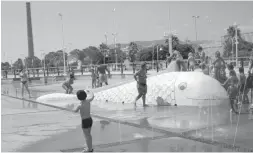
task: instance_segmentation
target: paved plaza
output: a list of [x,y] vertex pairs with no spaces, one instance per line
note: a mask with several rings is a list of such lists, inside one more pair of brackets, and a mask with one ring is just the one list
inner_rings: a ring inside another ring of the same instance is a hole
[[[248,114],[241,114],[238,128],[236,120],[231,124],[217,125],[210,127],[204,122],[195,126],[188,127],[185,123],[185,117],[194,114],[195,110],[185,107],[178,107],[172,106],[168,107],[157,107],[153,106],[145,109],[139,107],[135,110],[132,104],[119,104],[108,103],[101,106],[92,105],[92,111],[94,118],[94,125],[92,130],[94,150],[98,152],[116,152],[120,151],[129,152],[166,152],[176,152],[186,152],[190,151],[195,152],[209,151],[216,152],[245,151],[252,151],[253,141],[252,142],[253,134],[251,131],[253,124],[248,118]],[[80,125],[80,118],[79,114],[69,112],[30,103],[14,98],[2,95],[1,101],[2,109],[2,124],[2,151],[43,152],[80,152],[86,146]],[[61,92],[61,83],[44,86],[32,86],[31,89],[35,98],[46,93]],[[109,81],[110,85],[101,88],[93,89],[95,93],[102,90],[123,84],[132,80],[132,76],[128,76],[123,79],[119,76],[114,76]],[[90,82],[86,79],[77,80],[73,87],[77,90],[88,86]],[[15,95],[15,91],[12,86],[4,85],[1,89],[8,87],[9,95]],[[233,144],[236,132],[236,136],[235,147]],[[18,93],[17,97],[21,97]]]

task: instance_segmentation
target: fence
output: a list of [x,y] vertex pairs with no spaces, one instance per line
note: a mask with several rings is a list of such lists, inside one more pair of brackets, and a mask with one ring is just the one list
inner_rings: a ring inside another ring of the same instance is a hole
[[[140,69],[140,65],[145,62],[147,63],[147,68],[150,69],[157,69],[161,70],[165,68],[167,66],[166,61],[161,60],[159,61],[154,61],[155,62],[149,61],[144,61],[126,64],[122,63],[122,66],[119,62],[116,67],[115,63],[106,64],[111,73],[112,72],[116,72],[116,75],[119,71],[120,73],[118,74],[124,74],[124,71],[131,71],[135,74],[135,71]],[[36,80],[40,77],[57,77],[59,80],[64,74],[64,67],[62,66],[60,67],[47,67],[44,69],[43,67],[37,68],[29,68],[27,69],[29,77]],[[79,70],[77,66],[70,66],[65,69],[67,69],[67,73],[73,72],[74,74],[81,75],[85,75],[90,74],[91,67],[92,68],[97,67],[101,65],[97,65],[91,64],[93,65],[82,65]],[[19,76],[17,74],[19,73],[20,69],[10,69],[8,70],[2,70],[2,77],[5,78],[14,78],[14,80],[19,80]],[[158,66],[157,63],[157,62],[158,62]]]

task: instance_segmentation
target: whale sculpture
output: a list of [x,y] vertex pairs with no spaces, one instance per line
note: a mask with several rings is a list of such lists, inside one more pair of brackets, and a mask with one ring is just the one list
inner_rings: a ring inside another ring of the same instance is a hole
[[[161,116],[157,113],[151,111],[152,117],[147,119],[147,123],[156,125],[157,126],[167,127],[181,129],[192,129],[214,125],[223,124],[229,121],[229,109],[230,111],[229,99],[225,90],[218,81],[211,77],[200,72],[174,72],[177,70],[175,62],[172,62],[166,71],[163,71],[155,75],[148,76],[147,81],[148,90],[146,97],[146,103],[153,106],[166,104],[166,105],[171,107],[156,107],[159,113],[159,108],[163,111],[167,109],[166,113],[161,113],[165,116]],[[110,85],[95,93],[95,98],[92,104],[102,108],[115,110],[130,108],[126,106],[132,106],[134,100],[138,93],[137,90],[137,82],[133,80],[119,85]],[[36,101],[49,104],[72,109],[74,108],[80,103],[76,96],[62,93],[55,93],[38,97]],[[177,109],[172,110],[174,104],[177,104]],[[174,114],[177,119],[172,118],[170,114]],[[142,105],[141,98],[137,104]],[[149,108],[153,109],[154,107]]]
[[[176,104],[179,106],[202,106],[211,105],[206,101],[211,100],[213,105],[220,105],[224,104],[228,105],[228,97],[226,91],[220,84],[217,80],[200,72],[169,72],[167,73],[160,74],[156,76],[152,76],[147,79],[147,83],[148,89],[146,97],[146,103],[152,105],[156,105],[158,97],[163,99],[167,102],[172,104]],[[138,92],[136,87],[137,85],[136,81],[132,81],[132,82],[119,86],[104,90],[96,93],[95,97],[95,101],[99,102],[103,102],[107,101],[117,103],[133,103],[136,96],[137,96]]]

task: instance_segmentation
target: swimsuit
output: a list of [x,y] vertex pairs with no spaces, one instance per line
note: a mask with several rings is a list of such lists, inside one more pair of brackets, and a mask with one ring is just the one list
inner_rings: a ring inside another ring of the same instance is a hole
[[91,128],[93,124],[93,121],[91,117],[84,119],[82,119],[82,128],[87,129],[87,128]]

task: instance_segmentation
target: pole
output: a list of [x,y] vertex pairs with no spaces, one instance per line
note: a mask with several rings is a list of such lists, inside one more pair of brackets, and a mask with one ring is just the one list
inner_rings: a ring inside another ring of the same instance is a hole
[[64,38],[64,34],[63,21],[63,17],[61,13],[59,13],[60,19],[61,17],[62,29],[62,44],[63,54],[64,68],[64,74],[63,74],[65,77],[66,73],[66,69],[65,58],[65,51],[64,44],[65,46]]
[[[116,34],[118,33],[115,32],[114,38],[115,52],[116,60],[115,58],[116,62],[115,60],[116,64],[116,71],[117,69],[117,58],[116,45]],[[114,21],[115,30],[116,32],[116,25],[115,16],[113,17]],[[113,12],[116,12],[116,9],[114,7]]]
[[231,38],[232,46],[232,63],[234,58],[234,54],[233,51],[234,53],[233,48],[233,38]]
[[194,18],[195,24],[195,28],[196,38],[196,42],[197,40],[197,30],[196,19],[200,17],[198,16],[191,16]]
[[117,71],[117,57],[116,44],[116,34],[117,33],[113,34],[114,38],[114,43],[115,53],[115,57],[116,69]]
[[172,54],[172,38],[171,25],[170,14],[171,16],[170,10],[170,6],[169,9],[169,36],[168,38],[169,44],[168,43],[169,47],[168,45],[169,49],[170,57]]
[[157,44],[157,72],[159,72],[158,61],[158,56],[159,58],[158,53],[159,46]]
[[237,31],[238,33],[237,29],[237,25],[236,24],[235,29],[236,41],[235,39],[236,47],[236,68],[238,65],[238,35]]
[[152,69],[154,69],[154,44],[151,45],[153,45],[153,49],[152,60]]
[[[107,39],[107,34],[105,32],[105,37],[106,43],[105,41],[106,45],[107,47],[107,43],[108,37]],[[104,50],[104,65],[105,63],[106,50]]]

